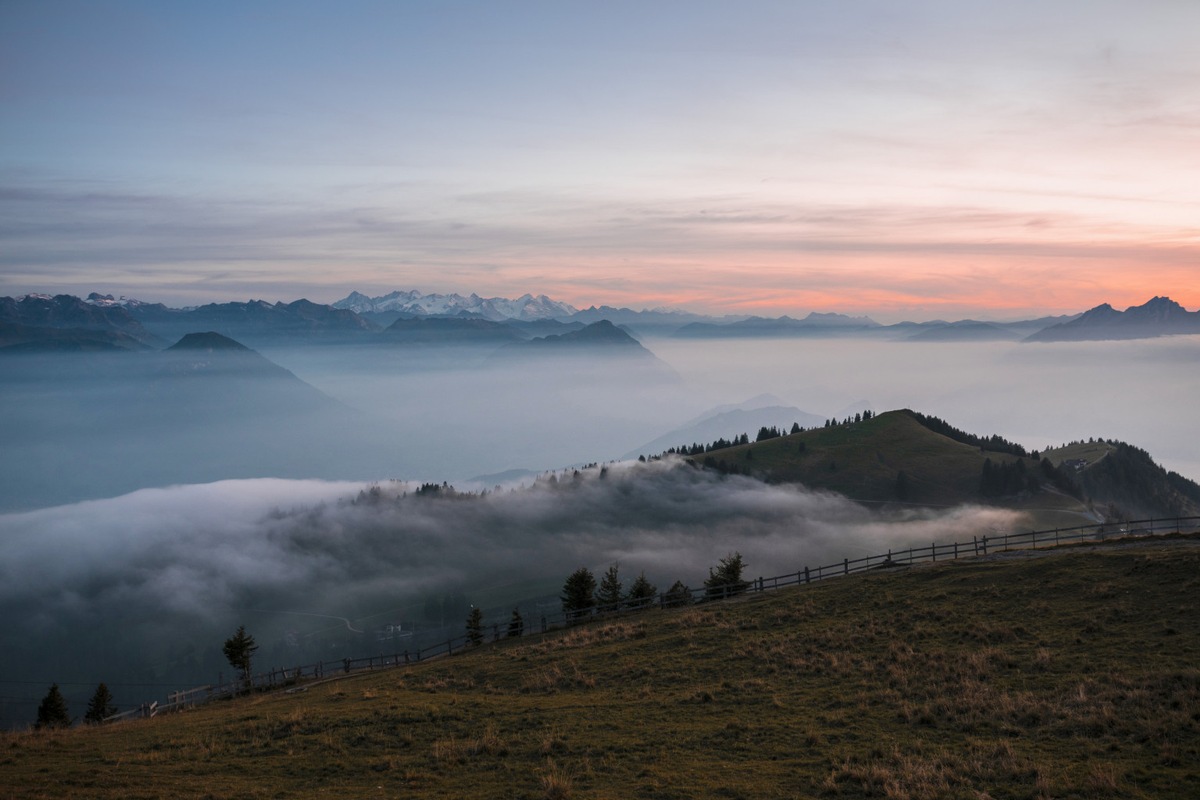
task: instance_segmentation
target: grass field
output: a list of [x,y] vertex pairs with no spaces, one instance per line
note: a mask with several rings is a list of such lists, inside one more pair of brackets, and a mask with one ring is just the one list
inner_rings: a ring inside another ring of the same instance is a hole
[[1130,545],[1066,548],[1025,558],[1012,555],[872,573],[722,603],[644,612],[496,645],[416,667],[343,677],[290,693],[265,694],[201,707],[185,713],[105,727],[9,734],[0,739],[0,796],[15,798],[147,798],[151,797],[710,798],[875,797],[908,798],[1193,798],[1200,793],[1200,540],[1185,537]]

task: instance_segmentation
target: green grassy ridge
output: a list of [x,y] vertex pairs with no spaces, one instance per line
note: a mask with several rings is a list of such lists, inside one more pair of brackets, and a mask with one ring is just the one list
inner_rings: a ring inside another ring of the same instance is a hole
[[[903,504],[932,507],[979,503],[1025,511],[1030,529],[1045,529],[1094,521],[1096,509],[1110,518],[1135,518],[1186,516],[1200,513],[1200,486],[1160,468],[1145,452],[1121,443],[1093,442],[1049,450],[1035,458],[996,451],[959,441],[924,426],[913,412],[902,410],[880,413],[867,420],[824,427],[689,457],[691,463],[731,467],[769,482],[794,483],[839,493],[853,500],[872,505]],[[1022,460],[1027,473],[1044,479],[1041,491],[986,497],[979,488],[984,464],[989,458],[996,465],[1011,465]],[[1070,458],[1089,461],[1082,473],[1067,472],[1079,486],[1081,500],[1055,488],[1042,476],[1040,462],[1045,456],[1057,467]],[[898,476],[905,473],[903,492]]]
[[5,735],[0,741],[0,766],[6,798],[289,797],[326,796],[576,798],[990,797],[1191,798],[1200,787],[1200,547],[1195,535],[1171,541],[1070,548],[1019,558],[972,559],[854,576],[722,603],[647,612],[482,648],[436,662],[311,685],[304,692],[268,694],[205,706],[183,714],[101,728]]
[[[985,458],[1001,464],[1017,460],[1016,456],[988,451],[957,441],[928,429],[905,410],[880,413],[869,420],[815,429],[690,457],[692,463],[703,464],[707,455],[772,482],[792,482],[840,493],[860,502],[877,503],[897,502],[897,476],[902,470],[908,478],[907,502],[924,505],[951,505],[984,501],[978,490]],[[1037,462],[1029,457],[1025,461],[1032,470]]]

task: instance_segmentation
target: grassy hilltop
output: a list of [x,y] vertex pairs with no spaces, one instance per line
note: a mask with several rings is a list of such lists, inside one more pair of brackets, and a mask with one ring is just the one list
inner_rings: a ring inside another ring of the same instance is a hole
[[[979,449],[932,432],[906,411],[886,412],[866,421],[816,429],[712,452],[712,457],[775,482],[791,482],[838,492],[861,502],[887,502],[897,500],[896,482],[899,472],[905,471],[909,482],[908,497],[913,502],[932,505],[961,503],[978,499],[979,477],[986,456]],[[991,452],[990,457],[1006,460],[1016,457]],[[697,456],[692,459],[703,464],[704,457]]]
[[[1044,529],[1098,521],[1113,512],[1135,517],[1200,514],[1200,487],[1155,465],[1147,454],[1129,446],[1099,442],[1076,444],[1023,456],[999,437],[974,437],[980,444],[965,443],[929,426],[940,421],[906,410],[884,412],[864,421],[813,429],[689,457],[693,463],[740,471],[770,482],[791,483],[837,492],[853,500],[875,506],[900,503],[923,506],[946,506],[977,503],[999,505],[1027,512],[1031,528]],[[1036,490],[981,492],[981,478],[987,461],[997,468],[1018,471],[1038,484]],[[1055,486],[1055,479],[1042,469],[1044,458],[1072,485]],[[1071,465],[1071,461],[1087,465],[1078,471]]]
[[186,713],[99,728],[9,734],[0,739],[3,798],[245,797],[624,798],[960,797],[965,798],[1192,798],[1200,788],[1200,539],[1185,537],[1126,545],[1079,548],[883,571],[712,604],[643,612],[495,645],[419,666],[354,676],[202,707]]

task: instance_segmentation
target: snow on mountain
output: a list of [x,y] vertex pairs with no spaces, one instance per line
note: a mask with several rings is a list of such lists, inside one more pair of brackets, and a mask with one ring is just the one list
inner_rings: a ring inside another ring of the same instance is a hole
[[511,319],[526,321],[570,316],[578,310],[568,304],[552,300],[544,295],[527,294],[515,299],[495,297],[484,299],[473,293],[465,297],[459,294],[422,294],[418,291],[394,291],[386,295],[373,298],[354,290],[347,297],[332,304],[334,308],[347,309],[360,313],[396,311],[423,316],[457,315],[464,312],[495,321]]
[[123,296],[119,298],[114,298],[112,294],[102,295],[96,292],[91,292],[83,302],[97,307],[108,308],[118,307],[123,308],[128,308],[148,305],[152,305],[136,299]]

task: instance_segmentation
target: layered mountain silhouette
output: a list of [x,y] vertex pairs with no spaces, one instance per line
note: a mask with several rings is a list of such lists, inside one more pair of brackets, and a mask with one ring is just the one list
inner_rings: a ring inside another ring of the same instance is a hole
[[457,294],[424,294],[418,291],[394,291],[386,295],[373,298],[354,290],[347,297],[332,304],[334,308],[352,310],[360,314],[382,315],[392,313],[407,317],[422,316],[452,316],[461,313],[493,321],[519,320],[526,321],[568,316],[577,311],[574,307],[541,295],[534,296],[528,293],[516,299],[495,297],[483,298],[473,293],[468,296]]
[[289,303],[271,303],[261,300],[209,304],[190,309],[172,309],[160,304],[151,305],[145,304],[131,305],[128,312],[150,330],[167,339],[176,339],[188,333],[198,331],[213,331],[240,341],[271,343],[283,340],[314,341],[339,341],[361,339],[378,330],[378,326],[349,310],[339,309],[302,299]]
[[604,319],[577,330],[505,344],[489,356],[486,363],[498,369],[508,370],[547,391],[572,390],[582,386],[623,385],[632,381],[643,387],[677,383],[680,379],[676,372],[623,328]]
[[653,358],[653,354],[627,331],[606,320],[602,320],[565,333],[539,337],[507,345],[501,353],[505,355],[543,353],[600,352],[610,355],[616,354],[626,356]]
[[7,358],[4,362],[6,380],[0,386],[0,419],[7,458],[0,460],[0,510],[41,506],[120,494],[140,488],[251,477],[322,478],[374,478],[391,472],[388,448],[379,448],[380,428],[370,419],[325,394],[286,369],[231,338],[212,332],[190,333],[165,350],[133,353],[69,353]]
[[970,320],[910,322],[882,325],[865,316],[813,312],[804,317],[713,317],[671,309],[640,310],[602,306],[579,310],[539,294],[512,299],[399,292],[372,299],[357,292],[331,306],[300,299],[290,303],[262,301],[213,303],[193,308],[179,308],[92,293],[86,301],[69,295],[34,295],[0,298],[0,348],[19,346],[19,351],[103,351],[160,347],[190,332],[210,330],[254,346],[317,343],[503,344],[530,338],[558,335],[602,320],[644,333],[691,338],[870,337],[927,341],[1065,341],[1142,338],[1200,332],[1200,312],[1191,312],[1164,296],[1119,312],[1106,303],[1083,314],[1004,322]]
[[250,352],[249,348],[234,340],[215,332],[210,331],[187,334],[176,343],[166,350],[171,351],[184,351],[199,350],[211,354],[219,351]]
[[813,312],[801,320],[786,316],[775,318],[754,317],[726,324],[715,324],[704,322],[696,322],[683,326],[674,335],[681,338],[769,337],[827,335],[833,333],[861,332],[881,328],[880,324],[867,317],[852,317],[842,314]]
[[1156,296],[1143,305],[1129,307],[1122,313],[1106,303],[1091,309],[1072,321],[1048,327],[1028,337],[1027,342],[1043,342],[1136,339],[1157,337],[1167,335],[1200,333],[1200,311],[1188,312],[1184,307],[1167,297]]
[[146,350],[161,344],[160,340],[144,328],[124,307],[98,307],[71,295],[28,295],[20,298],[0,297],[0,352],[93,352]]
[[959,342],[982,341],[1016,341],[1022,338],[1021,334],[999,324],[984,321],[965,320],[933,326],[926,326],[917,332],[907,337],[905,341],[918,342]]
[[382,332],[381,339],[393,343],[420,344],[503,344],[524,339],[527,335],[522,331],[509,325],[481,318],[468,316],[452,317],[422,317],[397,320]]

